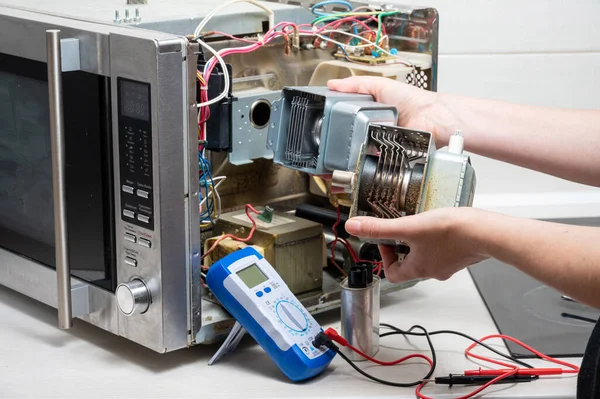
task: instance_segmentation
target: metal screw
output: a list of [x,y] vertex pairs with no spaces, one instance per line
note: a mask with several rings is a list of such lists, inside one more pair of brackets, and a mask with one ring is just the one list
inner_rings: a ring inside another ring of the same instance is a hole
[[119,10],[115,10],[115,16],[114,21],[115,23],[119,23],[121,22]]
[[136,8],[135,10],[135,14],[134,21],[137,22],[141,21],[140,11],[139,8]]
[[124,22],[127,23],[131,22],[131,19],[129,15],[129,9],[126,9],[125,11],[125,15]]

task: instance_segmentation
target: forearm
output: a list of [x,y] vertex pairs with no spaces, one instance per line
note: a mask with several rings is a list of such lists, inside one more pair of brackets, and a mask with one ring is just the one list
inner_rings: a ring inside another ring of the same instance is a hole
[[490,213],[483,213],[468,222],[470,234],[483,254],[515,267],[534,278],[581,302],[600,309],[600,237],[600,228],[576,226],[516,218]]
[[[556,109],[511,104],[493,101],[444,95],[439,95],[438,102],[442,113],[452,115],[453,119],[446,134],[451,134],[454,129],[462,130],[465,140],[465,149],[470,152],[584,184],[600,186],[600,111]],[[443,142],[448,137],[442,137]]]

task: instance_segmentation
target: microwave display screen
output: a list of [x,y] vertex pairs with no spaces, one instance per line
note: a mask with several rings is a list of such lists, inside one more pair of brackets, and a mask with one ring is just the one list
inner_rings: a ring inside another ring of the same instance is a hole
[[150,117],[149,90],[149,86],[145,84],[125,80],[120,81],[121,113],[124,116],[145,121],[149,121]]

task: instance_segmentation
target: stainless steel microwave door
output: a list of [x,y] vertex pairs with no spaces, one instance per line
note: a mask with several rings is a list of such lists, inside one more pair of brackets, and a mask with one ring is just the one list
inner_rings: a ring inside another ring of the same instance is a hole
[[[50,113],[46,67],[43,63],[0,53],[0,166],[0,247],[50,267],[55,268],[55,242],[52,163],[50,137]],[[73,276],[112,291],[116,285],[112,235],[114,230],[113,203],[111,185],[112,165],[110,161],[110,124],[101,117],[110,106],[110,98],[102,93],[108,78],[85,72],[75,71],[63,75],[63,100],[68,111],[64,117],[66,165],[65,171],[68,230],[74,235],[69,246],[69,257]]]

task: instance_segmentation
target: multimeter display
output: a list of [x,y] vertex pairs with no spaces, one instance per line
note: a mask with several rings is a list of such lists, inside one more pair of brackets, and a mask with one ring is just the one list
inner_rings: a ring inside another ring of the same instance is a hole
[[257,251],[249,246],[230,254],[212,265],[207,273],[206,282],[213,294],[226,309],[244,328],[270,356],[284,373],[293,381],[305,380],[323,372],[336,354],[327,348],[316,348],[311,344],[322,329],[314,318],[292,293],[277,272]]
[[252,264],[252,265],[236,273],[240,278],[249,288],[253,288],[262,283],[267,281],[267,277],[260,269],[256,264]]

